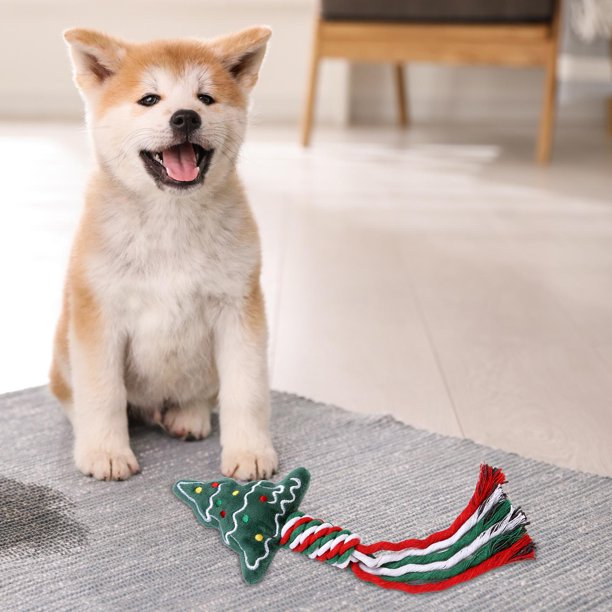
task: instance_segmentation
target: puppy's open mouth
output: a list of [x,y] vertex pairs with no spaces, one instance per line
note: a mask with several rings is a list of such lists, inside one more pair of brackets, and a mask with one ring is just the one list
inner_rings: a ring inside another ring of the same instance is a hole
[[205,149],[200,145],[189,142],[185,142],[161,151],[154,151],[142,150],[140,154],[146,169],[156,182],[173,187],[184,188],[196,185],[202,182],[209,166],[213,152],[213,149]]

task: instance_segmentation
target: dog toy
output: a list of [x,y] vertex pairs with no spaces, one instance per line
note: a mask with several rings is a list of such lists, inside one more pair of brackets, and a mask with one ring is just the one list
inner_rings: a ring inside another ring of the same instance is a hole
[[525,528],[528,520],[521,510],[512,506],[500,486],[506,481],[501,469],[482,464],[478,482],[471,500],[450,527],[422,539],[409,539],[398,542],[379,541],[369,545],[362,543],[360,537],[342,528],[300,512],[298,507],[309,485],[310,473],[304,468],[296,468],[277,484],[264,480],[241,484],[232,479],[225,478],[210,482],[183,480],[176,482],[173,488],[175,495],[190,507],[201,524],[218,529],[225,544],[239,554],[243,577],[247,583],[255,583],[262,578],[279,548],[284,547],[340,568],[350,568],[358,578],[384,588],[401,590],[413,593],[442,590],[505,564],[535,557],[535,547]]

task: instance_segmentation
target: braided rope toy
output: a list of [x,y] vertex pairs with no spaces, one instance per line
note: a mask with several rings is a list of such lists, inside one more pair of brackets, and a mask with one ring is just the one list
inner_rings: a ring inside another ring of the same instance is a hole
[[501,486],[506,481],[501,469],[482,464],[478,482],[471,500],[450,527],[422,539],[409,539],[398,542],[379,541],[369,545],[362,543],[359,536],[339,527],[300,512],[298,507],[308,487],[310,474],[304,467],[291,471],[279,484],[264,480],[241,484],[229,478],[210,482],[181,480],[174,485],[173,492],[192,509],[199,522],[206,526],[218,529],[224,543],[240,555],[242,573],[246,582],[255,583],[262,578],[280,546],[340,568],[350,568],[358,578],[384,588],[416,593],[441,590],[470,579],[502,565],[535,557],[535,546],[526,531],[527,519],[521,510],[512,506]]

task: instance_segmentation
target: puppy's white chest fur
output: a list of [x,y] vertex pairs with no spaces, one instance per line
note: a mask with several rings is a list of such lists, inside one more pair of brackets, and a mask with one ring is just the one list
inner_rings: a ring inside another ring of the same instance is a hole
[[179,208],[172,202],[157,202],[148,210],[125,208],[120,218],[114,216],[105,223],[105,247],[95,268],[95,284],[100,288],[105,310],[125,339],[125,382],[129,402],[144,409],[157,409],[167,401],[183,403],[198,397],[214,397],[219,389],[213,349],[215,325],[223,308],[244,297],[258,259],[258,250],[235,241],[241,221],[221,200],[208,208],[200,206],[189,208],[189,202],[181,201]]
[[[157,277],[147,279],[140,287],[126,288],[124,305],[117,314],[118,322],[126,331],[126,368],[125,375],[128,401],[143,408],[158,408],[166,400],[181,402],[188,401],[199,395],[211,397],[216,394],[217,386],[213,355],[213,327],[220,308],[219,298],[205,295],[202,287],[194,283],[186,284],[177,279]],[[176,275],[181,277],[183,273],[176,270]]]

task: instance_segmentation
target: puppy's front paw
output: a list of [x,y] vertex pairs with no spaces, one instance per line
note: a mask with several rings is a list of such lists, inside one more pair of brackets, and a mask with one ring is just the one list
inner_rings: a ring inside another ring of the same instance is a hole
[[221,471],[225,476],[242,480],[253,480],[270,478],[275,472],[278,466],[278,460],[276,452],[271,445],[255,450],[245,450],[228,448],[223,450],[221,460]]
[[75,462],[78,469],[87,476],[91,476],[99,480],[114,480],[118,481],[128,479],[130,476],[139,472],[140,468],[135,456],[129,447],[125,449],[117,451],[112,451],[97,449],[77,449],[75,452]]
[[162,427],[171,435],[186,440],[200,440],[208,436],[211,431],[211,424],[210,409],[207,404],[193,404],[183,407],[176,405],[169,407],[164,413],[161,420]]

